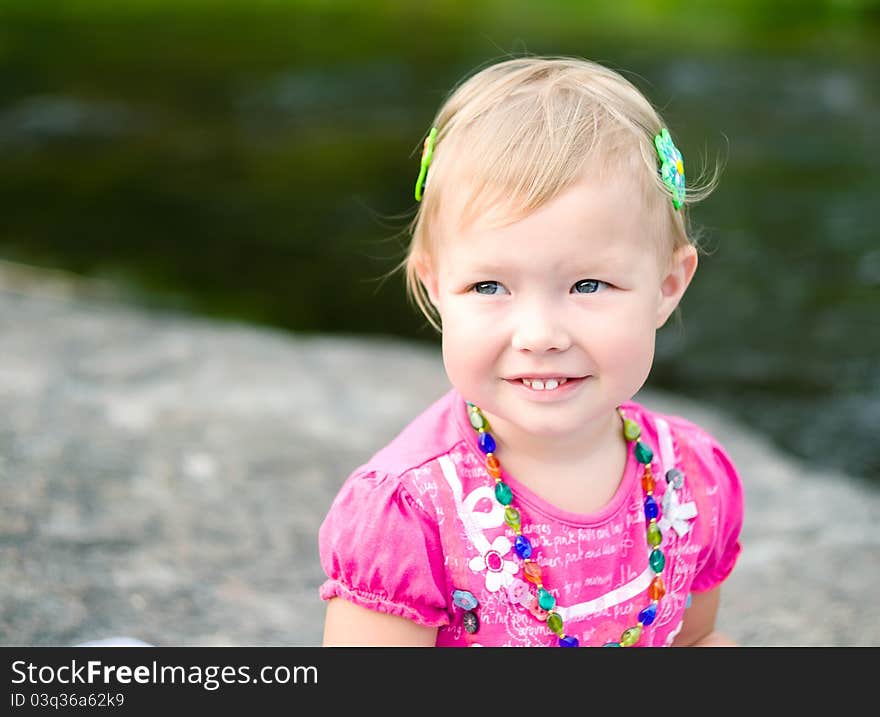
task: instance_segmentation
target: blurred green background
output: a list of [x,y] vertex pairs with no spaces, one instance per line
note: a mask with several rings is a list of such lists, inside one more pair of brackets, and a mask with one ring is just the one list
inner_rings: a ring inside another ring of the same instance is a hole
[[869,0],[673,2],[649,1],[293,2],[246,0],[82,0],[78,1],[2,0],[0,15],[0,258],[115,281],[141,303],[309,332],[399,335],[435,345],[439,340],[406,301],[401,276],[381,279],[403,255],[422,138],[446,93],[461,78],[489,62],[527,53],[585,56],[625,72],[661,110],[686,158],[690,176],[719,159],[725,164],[720,186],[692,215],[710,249],[682,305],[683,326],[662,329],[650,385],[719,404],[797,455],[880,484],[880,320],[880,232],[876,218],[880,203],[880,4]]

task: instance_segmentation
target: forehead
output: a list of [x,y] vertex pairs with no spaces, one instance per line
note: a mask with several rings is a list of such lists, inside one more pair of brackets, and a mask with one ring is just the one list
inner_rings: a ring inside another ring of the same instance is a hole
[[[448,221],[443,234],[439,260],[450,268],[471,270],[516,267],[545,271],[563,271],[574,264],[622,269],[647,257],[657,260],[662,242],[656,231],[657,223],[645,206],[637,189],[622,181],[598,181],[586,176],[528,215],[520,218],[513,207],[493,204],[468,225]],[[460,217],[462,212],[452,209],[453,216]]]

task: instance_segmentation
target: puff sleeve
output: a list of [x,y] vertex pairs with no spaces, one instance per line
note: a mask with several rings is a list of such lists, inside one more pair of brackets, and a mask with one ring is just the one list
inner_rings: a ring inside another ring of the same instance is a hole
[[366,608],[410,619],[423,626],[438,627],[449,624],[445,584],[445,570],[438,527],[435,520],[414,500],[399,478],[371,471],[355,471],[341,488],[319,530],[320,563],[328,579],[318,589],[323,600],[340,597]]
[[705,517],[702,530],[703,542],[697,561],[696,572],[691,588],[694,592],[704,592],[717,587],[730,575],[741,552],[740,536],[743,523],[744,504],[742,484],[737,470],[731,458],[713,436],[699,429],[692,437],[692,464],[686,473],[689,477],[695,475],[699,478],[691,483],[700,513]]

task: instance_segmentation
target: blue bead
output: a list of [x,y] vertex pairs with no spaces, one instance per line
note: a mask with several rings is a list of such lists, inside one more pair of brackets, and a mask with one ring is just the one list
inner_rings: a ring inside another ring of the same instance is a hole
[[516,552],[521,559],[526,559],[531,557],[533,551],[532,546],[527,537],[523,535],[518,535],[515,541],[515,548]]
[[579,642],[577,638],[572,636],[559,637],[559,647],[579,647]]
[[479,432],[479,446],[484,453],[494,453],[496,446],[494,439],[488,432]]
[[692,595],[690,592],[687,596],[685,604],[685,608],[689,608],[691,606],[692,600]]
[[638,615],[638,621],[646,626],[652,624],[656,617],[657,607],[657,603],[652,603],[641,611]]
[[659,509],[656,502],[652,496],[647,496],[644,503],[644,508],[646,519],[649,521],[657,517],[659,513]]
[[474,595],[470,592],[465,590],[454,590],[452,594],[454,604],[458,607],[464,610],[473,610],[478,606],[478,602]]

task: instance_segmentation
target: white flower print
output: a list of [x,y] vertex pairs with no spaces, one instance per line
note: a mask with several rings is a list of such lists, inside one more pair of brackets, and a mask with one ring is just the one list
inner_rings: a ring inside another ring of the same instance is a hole
[[683,538],[691,528],[691,522],[697,515],[696,503],[692,501],[681,503],[677,491],[668,487],[662,498],[663,514],[657,525],[664,533],[671,527]]
[[486,571],[485,584],[488,591],[494,593],[503,588],[507,587],[513,580],[513,576],[519,570],[515,561],[503,559],[509,553],[512,547],[511,541],[505,535],[498,535],[486,551],[470,560],[469,567],[474,572]]

